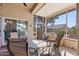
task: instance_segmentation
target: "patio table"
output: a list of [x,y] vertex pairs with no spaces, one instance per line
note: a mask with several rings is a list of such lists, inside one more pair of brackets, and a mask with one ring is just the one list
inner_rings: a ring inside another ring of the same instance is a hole
[[35,55],[38,55],[38,50],[41,48],[43,48],[47,46],[47,42],[46,42],[42,40],[30,40],[32,41],[28,42],[28,45],[29,49],[34,49],[37,54]]

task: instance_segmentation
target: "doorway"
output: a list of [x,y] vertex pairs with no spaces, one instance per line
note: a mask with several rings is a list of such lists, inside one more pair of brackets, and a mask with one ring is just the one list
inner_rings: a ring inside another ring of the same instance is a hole
[[7,37],[11,37],[11,33],[16,33],[17,36],[14,35],[13,37],[16,36],[14,37],[21,38],[27,38],[28,32],[28,21],[25,21],[13,19],[5,18],[4,21],[4,41],[6,42],[7,41]]
[[36,37],[37,35],[36,39],[43,39],[43,35],[45,31],[45,21],[44,17],[36,16],[34,16],[34,32],[36,32]]

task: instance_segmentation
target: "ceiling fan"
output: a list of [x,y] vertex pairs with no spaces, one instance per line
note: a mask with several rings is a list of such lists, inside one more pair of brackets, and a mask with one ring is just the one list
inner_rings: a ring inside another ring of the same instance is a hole
[[27,7],[27,4],[25,3],[22,4],[26,7]]

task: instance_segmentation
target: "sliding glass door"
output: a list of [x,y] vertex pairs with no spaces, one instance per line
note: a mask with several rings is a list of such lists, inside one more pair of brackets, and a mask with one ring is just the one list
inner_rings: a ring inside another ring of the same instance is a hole
[[4,27],[4,31],[5,41],[7,40],[7,37],[11,37],[11,33],[15,33],[15,31],[17,36],[15,36],[19,38],[23,38],[27,37],[28,27],[28,22],[26,21],[19,20],[9,19],[5,19],[4,25],[5,23]]
[[27,37],[28,24],[27,21],[17,21],[17,28],[18,36],[19,38],[23,38]]
[[5,23],[4,27],[4,31],[5,41],[7,40],[7,37],[10,37],[10,33],[13,32],[17,30],[17,24],[16,26],[17,21],[12,19],[5,19],[4,25]]

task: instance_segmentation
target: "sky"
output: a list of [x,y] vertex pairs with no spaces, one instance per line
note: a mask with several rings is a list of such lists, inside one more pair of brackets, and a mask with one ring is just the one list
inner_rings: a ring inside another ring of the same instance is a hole
[[[68,13],[67,16],[68,16],[67,25],[68,27],[72,27],[76,25],[76,10],[73,11]],[[59,18],[60,19],[55,19],[55,24],[54,22],[55,25],[62,24],[66,24],[66,14],[62,14],[64,15],[60,15]]]
[[[77,13],[76,15],[76,10],[74,10],[72,11],[67,13],[67,20],[68,18],[67,22],[67,26],[71,28],[72,27],[76,25],[76,17]],[[58,16],[60,18],[56,19],[55,20],[54,26],[55,25],[62,24],[66,24],[66,14],[65,14]],[[52,23],[50,23],[46,26],[48,26],[52,25]]]

